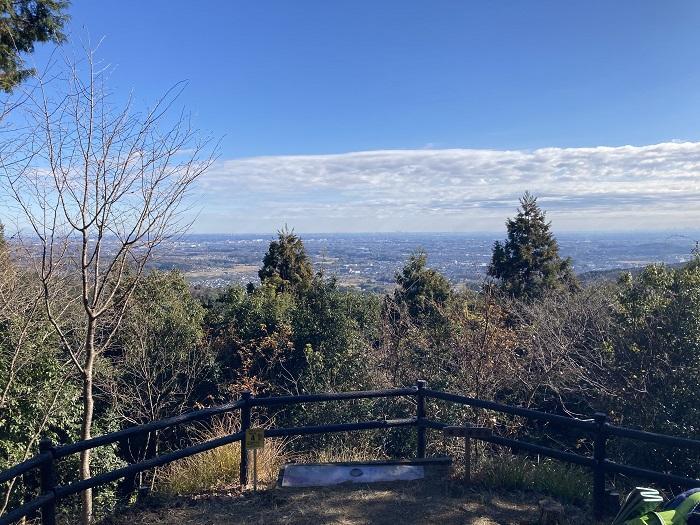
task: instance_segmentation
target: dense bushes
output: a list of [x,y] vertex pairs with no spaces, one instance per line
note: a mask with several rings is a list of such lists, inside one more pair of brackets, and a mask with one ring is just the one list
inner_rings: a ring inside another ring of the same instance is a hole
[[[614,418],[628,426],[636,426],[668,434],[697,438],[700,427],[700,407],[697,400],[700,377],[700,260],[697,256],[691,263],[679,268],[670,268],[656,265],[648,266],[638,277],[624,276],[619,283],[608,350],[612,355],[612,383],[618,388],[609,405]],[[688,469],[698,463],[700,455],[664,447],[642,446],[629,447],[622,444],[620,453],[633,461],[658,469],[689,473]]]

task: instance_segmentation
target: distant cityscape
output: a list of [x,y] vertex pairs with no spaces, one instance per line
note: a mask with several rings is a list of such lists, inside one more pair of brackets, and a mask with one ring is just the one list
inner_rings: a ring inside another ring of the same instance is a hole
[[[369,233],[365,234],[306,234],[301,237],[317,271],[322,270],[326,276],[335,276],[341,284],[365,290],[381,291],[392,287],[395,272],[400,269],[411,254],[422,249],[428,254],[428,264],[448,277],[455,287],[474,287],[483,281],[490,259],[493,242],[500,238],[494,234],[427,233]],[[226,235],[190,234],[162,249],[154,265],[161,269],[180,269],[192,285],[215,288],[222,288],[234,284],[259,283],[257,272],[273,235]],[[653,233],[596,234],[563,234],[557,236],[562,256],[572,258],[576,273],[586,279],[615,274],[614,270],[642,267],[651,263],[679,264],[689,260],[700,233]]]

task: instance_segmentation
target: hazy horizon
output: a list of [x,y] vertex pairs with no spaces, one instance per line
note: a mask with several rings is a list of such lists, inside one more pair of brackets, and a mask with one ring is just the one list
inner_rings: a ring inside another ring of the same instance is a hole
[[[505,232],[491,232],[371,232],[359,233],[297,232],[303,241],[306,251],[316,268],[322,268],[325,274],[335,276],[344,284],[372,289],[394,285],[395,272],[403,267],[411,254],[422,251],[427,254],[429,266],[444,274],[455,286],[483,279],[492,255],[493,241],[505,239]],[[270,243],[276,236],[273,232],[239,234],[189,234],[175,242],[161,247],[155,262],[157,269],[179,269],[191,283],[216,288],[235,283],[244,285],[249,282],[258,282],[258,271]],[[639,268],[652,263],[681,264],[691,259],[696,241],[700,236],[700,231],[681,234],[677,232],[647,233],[562,233],[557,235],[561,256],[572,258],[574,271],[579,274],[627,268]]]
[[[289,229],[299,236],[311,235],[315,236],[324,235],[359,235],[455,235],[471,235],[483,237],[490,236],[498,238],[506,235],[505,225],[502,231],[491,230],[465,231],[441,231],[395,230],[391,231],[387,230],[342,232],[320,231],[303,231],[289,226]],[[596,236],[653,235],[675,237],[687,237],[695,240],[695,235],[700,236],[700,229],[689,229],[671,230],[664,229],[654,230],[638,229],[620,230],[567,230],[553,231],[554,236]],[[190,231],[183,233],[182,237],[193,236],[266,236],[275,237],[282,227],[272,231],[223,232],[207,231],[196,232]]]

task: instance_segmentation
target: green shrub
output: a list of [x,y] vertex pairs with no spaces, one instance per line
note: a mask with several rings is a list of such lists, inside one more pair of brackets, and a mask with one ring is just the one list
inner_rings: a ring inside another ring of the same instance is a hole
[[539,461],[507,454],[498,454],[493,456],[489,456],[481,460],[476,471],[476,480],[489,488],[511,490],[520,490],[533,491],[548,495],[566,503],[581,505],[589,503],[591,497],[592,477],[589,473],[578,467],[561,463],[550,459]]

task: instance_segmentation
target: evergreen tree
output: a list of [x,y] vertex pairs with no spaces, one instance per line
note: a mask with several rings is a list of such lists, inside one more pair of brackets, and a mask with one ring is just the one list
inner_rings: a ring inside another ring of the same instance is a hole
[[[639,275],[623,274],[618,283],[618,298],[613,304],[615,321],[610,330],[606,347],[613,359],[611,366],[612,378],[618,394],[607,398],[612,402],[611,412],[623,415],[628,426],[640,427],[657,432],[682,436],[696,436],[700,423],[700,405],[697,401],[700,372],[700,266],[697,259],[679,268],[656,265],[647,266]],[[659,470],[674,465],[690,464],[698,459],[691,459],[687,451],[680,450],[661,455],[651,452],[649,447],[640,446],[624,452],[631,464],[636,460]]]
[[296,303],[295,298],[289,294],[278,294],[273,287],[262,286],[251,292],[239,286],[231,286],[214,300],[206,313],[205,328],[212,350],[215,354],[218,369],[217,388],[219,395],[227,395],[233,391],[250,390],[258,394],[285,391],[289,374],[298,374],[292,338],[291,315]]
[[395,275],[395,279],[398,286],[394,293],[395,302],[406,309],[411,318],[418,321],[438,321],[441,317],[441,309],[445,306],[451,295],[451,287],[449,282],[442,274],[435,270],[427,267],[427,255],[423,252],[417,252],[411,256],[402,270]]
[[538,298],[546,289],[577,289],[578,283],[573,273],[570,258],[562,259],[559,255],[558,244],[550,230],[551,222],[546,221],[545,214],[537,204],[536,197],[526,191],[521,200],[516,218],[507,220],[507,240],[503,243],[496,241],[494,245],[491,264],[488,270],[489,275],[500,280],[502,291],[518,298]]
[[313,269],[310,259],[306,253],[302,240],[286,227],[278,233],[278,239],[270,243],[268,251],[264,257],[262,267],[258,273],[260,279],[263,284],[272,284],[279,292],[295,292],[308,288],[313,280]]
[[32,69],[26,69],[21,54],[33,52],[36,42],[51,42],[61,43],[65,38],[63,28],[68,18],[64,11],[70,2],[65,0],[0,0],[0,90],[8,92],[34,72]]
[[305,390],[310,392],[325,391],[338,391],[361,388],[371,388],[368,353],[372,351],[372,345],[376,340],[380,302],[376,296],[363,294],[357,291],[340,289],[335,280],[316,277],[312,286],[299,295],[292,313],[293,340],[297,351],[303,350],[304,356],[303,364],[304,368],[300,382]]

